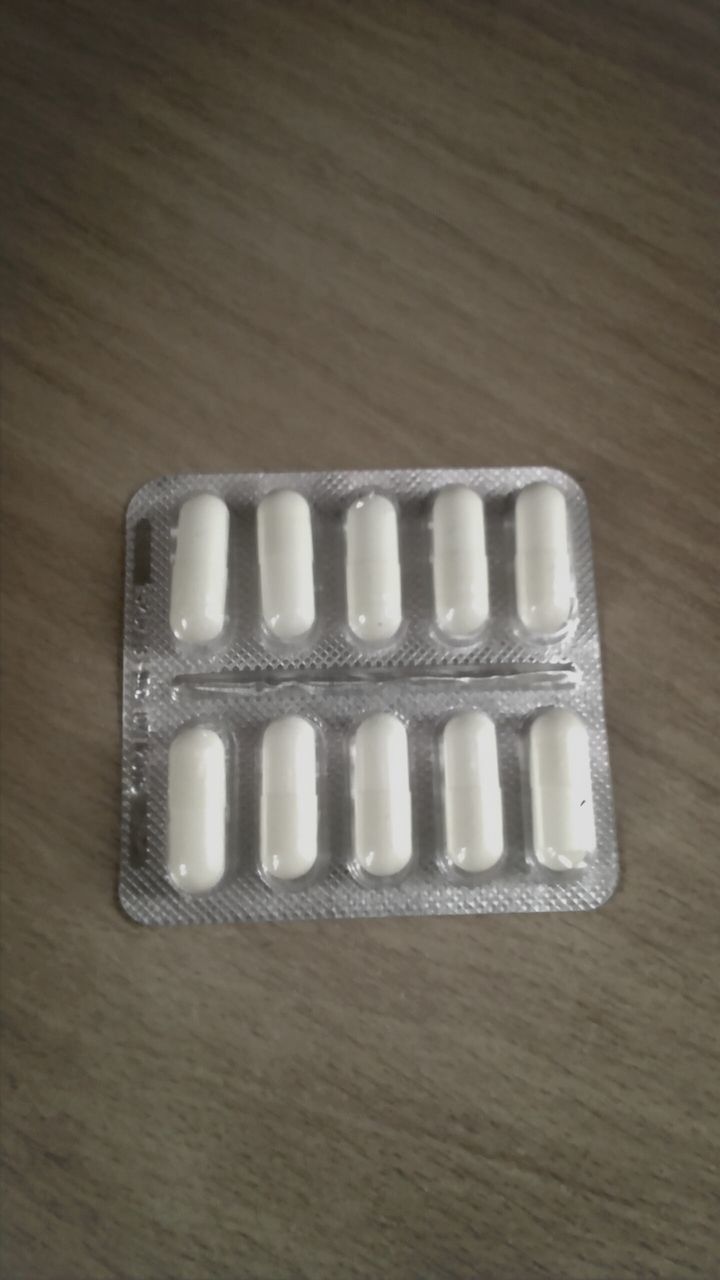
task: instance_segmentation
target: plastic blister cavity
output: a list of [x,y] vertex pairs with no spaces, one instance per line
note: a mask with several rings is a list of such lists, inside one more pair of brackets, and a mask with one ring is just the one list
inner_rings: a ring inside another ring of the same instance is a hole
[[452,639],[465,640],[474,636],[486,622],[489,614],[488,577],[485,536],[485,517],[482,499],[476,491],[466,486],[449,486],[438,492],[433,504],[432,530],[433,546],[433,577],[436,622],[440,631]]
[[494,867],[502,856],[504,847],[502,793],[500,783],[495,725],[486,713],[479,711],[471,711],[451,717],[445,726],[442,738],[442,770],[446,841],[446,854],[450,864],[468,873],[485,872]]
[[354,821],[354,862],[357,873],[374,881],[396,877],[406,872],[412,858],[413,847],[411,798],[407,731],[402,721],[394,714],[384,712],[371,715],[362,721],[354,736],[352,751],[352,782]]
[[562,471],[517,469],[178,476],[153,481],[138,492],[128,508],[123,711],[123,802],[120,898],[129,915],[147,924],[590,909],[606,901],[618,879],[618,863],[602,693],[602,676],[587,507],[580,487]]
[[229,521],[229,513],[226,503],[210,492],[192,496],[183,503],[178,520],[175,555],[172,571],[170,614],[170,626],[177,639],[185,644],[204,645],[220,636],[225,623]]
[[538,482],[520,490],[515,507],[515,562],[517,611],[520,622],[530,633],[542,636],[556,636],[568,625],[573,607],[573,587],[566,500],[559,488],[544,482]]
[[257,509],[257,534],[261,600],[264,623],[271,634],[281,641],[298,641],[307,636],[315,621],[315,608],[312,524],[309,504],[302,494],[289,490],[275,490],[262,499]]
[[314,726],[304,717],[289,715],[271,722],[264,730],[262,744],[260,858],[262,870],[269,880],[292,881],[308,874],[315,866],[318,854],[318,810],[316,732]]
[[351,504],[346,519],[347,561],[346,566],[348,623],[352,633],[359,641],[377,644],[387,643],[397,635],[402,621],[402,595],[397,513],[392,502],[384,494],[370,493]]

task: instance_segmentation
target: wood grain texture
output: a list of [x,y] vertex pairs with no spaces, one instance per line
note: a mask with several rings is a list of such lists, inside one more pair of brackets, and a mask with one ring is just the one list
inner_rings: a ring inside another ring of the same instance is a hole
[[[715,2],[492,3],[301,0],[282,3],[12,0],[3,7],[2,126],[5,320],[3,386],[3,1172],[2,1280],[364,1280],[438,1277],[703,1278],[716,1274],[718,1145],[717,483],[720,13]],[[165,471],[526,463],[563,465],[585,484],[593,517],[624,879],[616,899],[596,915],[141,931],[117,910],[120,595],[123,509],[136,486]]]

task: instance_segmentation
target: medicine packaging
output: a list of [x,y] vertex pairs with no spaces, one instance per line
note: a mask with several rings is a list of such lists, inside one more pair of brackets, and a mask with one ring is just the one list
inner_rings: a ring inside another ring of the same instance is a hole
[[120,901],[131,917],[146,924],[571,910],[599,907],[617,885],[618,861],[602,691],[602,673],[587,504],[579,485],[565,473],[543,468],[173,476],[152,481],[136,493],[127,512]]

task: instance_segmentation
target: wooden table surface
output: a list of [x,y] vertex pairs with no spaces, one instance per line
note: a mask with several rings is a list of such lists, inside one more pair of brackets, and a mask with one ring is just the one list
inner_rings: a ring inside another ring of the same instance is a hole
[[[464,3],[440,0],[174,4],[160,0],[12,0],[4,8],[2,145],[5,270],[3,638],[3,1280],[191,1280],[713,1277],[718,1264],[718,1073],[717,508],[720,12],[716,3]],[[593,518],[623,876],[614,901],[594,915],[141,930],[116,907],[119,794],[119,679],[123,509],[136,486],[166,471],[520,464],[560,464],[586,485]]]

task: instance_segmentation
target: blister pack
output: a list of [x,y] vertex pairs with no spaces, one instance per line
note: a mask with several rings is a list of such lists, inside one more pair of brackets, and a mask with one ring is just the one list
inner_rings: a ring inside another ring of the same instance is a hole
[[565,473],[545,468],[180,475],[153,480],[136,493],[128,507],[125,605],[120,902],[131,917],[145,924],[490,913],[591,909],[604,903],[618,882],[618,859],[603,703],[601,662],[587,505],[580,486]]

